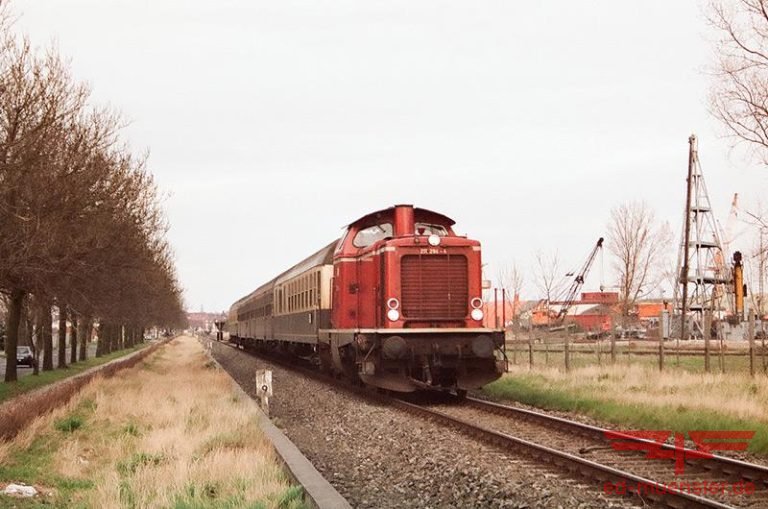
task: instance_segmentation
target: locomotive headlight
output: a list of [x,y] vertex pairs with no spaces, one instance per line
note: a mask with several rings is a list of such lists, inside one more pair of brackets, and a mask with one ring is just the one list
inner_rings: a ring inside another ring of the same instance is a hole
[[482,306],[482,299],[478,297],[474,297],[470,302],[472,308],[475,309],[480,309]]
[[428,238],[428,243],[432,246],[437,246],[439,245],[441,240],[439,236],[435,234],[431,234]]
[[397,298],[391,298],[387,300],[387,305],[388,309],[394,310],[398,309],[400,304]]
[[484,315],[482,310],[477,308],[476,308],[471,311],[471,318],[476,321],[480,321],[482,320]]
[[387,316],[389,320],[394,322],[395,321],[399,320],[400,316],[400,312],[396,309],[389,309],[387,312]]

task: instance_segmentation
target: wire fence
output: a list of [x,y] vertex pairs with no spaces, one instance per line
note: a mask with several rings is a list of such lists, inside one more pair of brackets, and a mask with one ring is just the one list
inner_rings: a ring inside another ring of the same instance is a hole
[[527,365],[531,367],[551,367],[566,371],[586,367],[618,364],[654,366],[661,370],[679,369],[699,373],[748,373],[752,375],[768,375],[768,349],[764,338],[753,342],[712,340],[706,342],[701,340],[697,341],[630,339],[605,338],[591,339],[563,334],[551,334],[544,331],[518,334],[508,334],[506,344],[506,355],[510,365]]

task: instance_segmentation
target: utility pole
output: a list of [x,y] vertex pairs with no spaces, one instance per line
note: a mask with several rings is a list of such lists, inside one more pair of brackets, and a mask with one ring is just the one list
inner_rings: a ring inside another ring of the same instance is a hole
[[684,232],[683,261],[682,272],[680,275],[681,282],[683,286],[682,293],[681,328],[680,338],[685,341],[686,326],[688,289],[689,259],[690,225],[690,215],[691,197],[692,179],[694,160],[694,155],[696,148],[696,138],[694,134],[689,137],[689,159],[688,164],[686,200]]

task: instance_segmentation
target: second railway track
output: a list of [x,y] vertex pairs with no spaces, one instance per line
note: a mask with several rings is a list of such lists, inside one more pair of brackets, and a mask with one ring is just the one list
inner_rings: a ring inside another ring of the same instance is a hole
[[[672,458],[647,459],[644,451],[616,451],[607,437],[609,430],[546,414],[471,398],[461,401],[419,404],[398,400],[395,404],[409,411],[419,412],[426,417],[460,429],[503,447],[508,448],[559,466],[576,475],[589,477],[612,486],[626,486],[629,494],[672,507],[699,507],[714,508],[737,507],[768,507],[768,467],[715,455],[703,459],[690,449],[680,450],[667,443],[661,446]],[[674,453],[687,453],[684,474],[675,474]],[[620,439],[656,448],[654,443],[627,435]],[[755,488],[754,493],[734,493],[734,488],[750,486],[750,482]]]

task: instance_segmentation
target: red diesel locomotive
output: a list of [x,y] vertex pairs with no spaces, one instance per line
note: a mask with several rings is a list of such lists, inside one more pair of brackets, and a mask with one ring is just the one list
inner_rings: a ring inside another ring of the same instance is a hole
[[425,389],[452,390],[461,394],[497,379],[505,369],[503,331],[483,327],[481,257],[480,243],[455,234],[452,229],[454,221],[441,214],[407,205],[399,205],[363,216],[348,226],[343,236],[236,302],[230,308],[227,325],[231,341],[244,348],[273,349],[312,359],[327,370],[341,373],[370,385],[401,392]]

